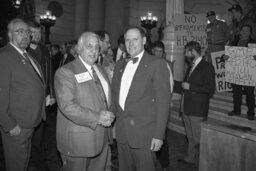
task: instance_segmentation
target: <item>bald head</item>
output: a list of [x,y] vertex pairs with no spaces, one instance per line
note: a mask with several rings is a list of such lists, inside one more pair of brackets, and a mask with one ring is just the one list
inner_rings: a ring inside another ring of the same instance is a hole
[[89,32],[85,32],[79,37],[78,42],[78,51],[79,55],[87,64],[92,65],[97,61],[99,53],[100,47],[99,43],[99,39],[97,35],[95,33]]

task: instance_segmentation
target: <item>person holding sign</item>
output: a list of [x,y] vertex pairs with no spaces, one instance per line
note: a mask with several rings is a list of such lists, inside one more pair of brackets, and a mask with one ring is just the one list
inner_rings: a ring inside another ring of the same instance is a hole
[[206,60],[211,63],[212,63],[211,57],[211,53],[213,52],[220,51],[224,50],[224,46],[225,46],[229,38],[229,29],[226,23],[226,22],[219,20],[216,18],[216,14],[214,11],[211,11],[207,12],[207,19],[208,19],[210,23],[208,24],[207,25],[206,29],[207,35],[207,39],[208,47],[206,53]]
[[182,84],[183,92],[182,100],[181,105],[181,111],[184,124],[189,145],[188,146],[188,152],[184,159],[178,161],[184,164],[192,165],[193,166],[197,166],[199,161],[199,156],[200,134],[200,124],[207,119],[209,106],[209,100],[212,93],[214,93],[215,87],[215,74],[213,66],[204,60],[201,55],[201,47],[199,43],[194,41],[189,41],[185,46],[185,55],[188,61],[190,61],[190,67],[188,67],[185,78]]
[[233,20],[231,25],[230,32],[230,41],[234,41],[235,37],[239,35],[239,31],[244,24],[246,24],[250,25],[253,29],[252,34],[251,32],[251,36],[254,40],[256,37],[256,22],[254,22],[252,18],[248,16],[245,16],[242,7],[238,4],[233,4],[228,10],[232,15],[232,20]]
[[[233,111],[229,112],[228,115],[231,116],[235,116],[233,115],[239,116],[241,115],[242,95],[244,90],[246,97],[246,102],[248,109],[247,116],[249,121],[250,120],[254,120],[255,118],[255,114],[254,110],[255,106],[255,102],[254,87],[252,86],[247,86],[235,84],[232,84],[233,92],[233,102],[234,106],[233,107]],[[256,43],[256,41],[255,40],[251,38],[251,35],[253,30],[251,26],[249,25],[243,25],[240,30],[240,35],[235,37],[234,42],[233,40],[230,44],[230,46],[233,46],[248,47],[249,42],[250,43]],[[225,60],[228,60],[230,56],[226,55],[222,58]]]

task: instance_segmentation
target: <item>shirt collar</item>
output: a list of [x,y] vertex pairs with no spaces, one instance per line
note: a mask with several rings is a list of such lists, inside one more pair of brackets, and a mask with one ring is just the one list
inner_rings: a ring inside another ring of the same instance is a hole
[[17,47],[11,42],[10,43],[22,56],[24,52],[25,54],[26,50],[23,51]]
[[79,55],[79,58],[82,62],[88,71],[92,71],[91,70],[92,65],[87,64]]
[[202,60],[202,56],[198,57],[194,62],[194,66],[197,66],[200,61]]

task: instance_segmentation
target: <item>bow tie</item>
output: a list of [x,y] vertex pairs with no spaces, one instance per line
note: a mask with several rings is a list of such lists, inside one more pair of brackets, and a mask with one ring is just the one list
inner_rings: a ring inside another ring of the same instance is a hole
[[136,57],[129,57],[131,58],[127,58],[125,59],[127,63],[130,61],[132,61],[134,65],[138,60],[140,58]]

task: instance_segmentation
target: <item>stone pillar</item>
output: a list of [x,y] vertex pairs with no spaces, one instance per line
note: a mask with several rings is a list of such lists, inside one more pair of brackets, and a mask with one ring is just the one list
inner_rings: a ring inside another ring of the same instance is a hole
[[166,56],[168,60],[173,61],[174,61],[174,80],[179,81],[183,81],[184,73],[184,48],[181,48],[176,46],[175,33],[173,19],[175,14],[183,14],[184,12],[184,0],[166,0],[166,21],[167,25],[165,29],[164,30],[164,36],[163,41],[165,45],[166,51]]
[[88,18],[89,0],[76,0],[75,9],[75,19],[74,34],[74,38],[77,39],[81,34],[82,33],[87,30],[88,24]]
[[84,21],[88,23],[88,31],[91,31],[104,30],[105,10],[105,0],[89,0],[89,17],[87,21]]

